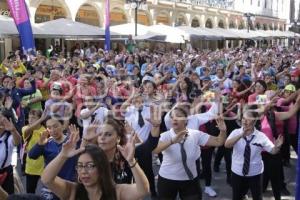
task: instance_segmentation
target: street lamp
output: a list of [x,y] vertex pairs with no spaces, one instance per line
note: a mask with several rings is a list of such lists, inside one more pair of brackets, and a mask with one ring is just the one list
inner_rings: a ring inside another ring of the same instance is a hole
[[248,34],[250,30],[250,25],[255,19],[255,15],[251,13],[245,13],[243,17],[244,20],[247,21],[247,24]]
[[293,26],[294,36],[294,48],[296,45],[296,33],[298,29],[298,27],[300,24],[299,19],[295,19],[293,22]]
[[135,9],[135,36],[137,36],[137,29],[138,13],[138,9],[145,10],[147,10],[147,7],[146,0],[127,0],[125,5],[125,9],[128,10]]

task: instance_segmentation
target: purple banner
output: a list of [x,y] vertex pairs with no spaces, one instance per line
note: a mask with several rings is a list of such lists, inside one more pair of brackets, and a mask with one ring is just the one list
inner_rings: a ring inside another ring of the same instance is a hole
[[20,37],[22,48],[25,54],[26,53],[31,52],[35,50],[34,38],[33,37],[32,29],[26,5],[25,0],[7,0],[7,3],[9,7],[12,16],[14,20],[18,30]]
[[105,15],[105,50],[109,51],[110,49],[110,4],[109,0],[106,0]]

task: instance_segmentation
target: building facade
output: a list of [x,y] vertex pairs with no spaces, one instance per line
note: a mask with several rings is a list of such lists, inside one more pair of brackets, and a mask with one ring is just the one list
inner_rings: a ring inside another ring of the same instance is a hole
[[[298,0],[147,0],[147,9],[140,9],[138,12],[138,23],[146,25],[164,24],[173,26],[184,25],[196,27],[205,27],[212,28],[216,27],[227,28],[246,28],[247,24],[243,17],[244,13],[250,12],[256,16],[252,29],[279,30],[286,30],[287,26],[290,22],[290,1],[300,1]],[[30,12],[31,21],[35,23],[39,23],[63,17],[89,24],[104,27],[105,0],[26,0],[27,5]],[[111,24],[114,25],[131,22],[134,22],[134,9],[128,9],[124,0],[111,0],[110,4],[111,16]],[[7,7],[6,0],[0,0],[0,14],[5,15],[10,15],[9,11]]]

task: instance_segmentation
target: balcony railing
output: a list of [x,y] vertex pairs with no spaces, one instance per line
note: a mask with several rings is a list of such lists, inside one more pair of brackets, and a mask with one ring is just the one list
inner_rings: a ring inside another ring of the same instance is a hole
[[216,8],[229,9],[233,9],[234,7],[234,0],[167,0],[169,1],[185,3],[195,5],[211,7]]

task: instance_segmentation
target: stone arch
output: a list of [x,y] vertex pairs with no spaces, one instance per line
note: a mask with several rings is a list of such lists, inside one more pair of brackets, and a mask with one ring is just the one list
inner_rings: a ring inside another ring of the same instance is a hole
[[156,13],[155,17],[154,17],[156,21],[156,24],[159,24],[170,25],[171,21],[170,16],[168,11],[161,11],[157,13]]
[[267,24],[263,24],[263,30],[266,30],[264,31],[268,30],[268,28]]
[[261,28],[261,24],[260,23],[256,23],[255,28],[258,30],[262,29]]
[[186,15],[185,15],[182,13],[178,13],[175,17],[174,22],[175,26],[186,26],[188,25],[188,21]]
[[273,25],[271,24],[269,24],[269,30],[273,30]]
[[147,10],[139,10],[138,13],[138,23],[145,25],[147,25],[148,26],[153,24],[153,22],[150,12]]
[[196,16],[194,16],[191,21],[191,27],[200,27],[200,21],[201,23],[200,17]]
[[279,29],[280,31],[284,31],[284,29],[282,25],[281,25]]
[[213,28],[213,23],[212,19],[208,18],[205,23],[205,27],[208,28]]
[[126,13],[123,8],[117,7],[112,7],[112,9],[110,11],[110,24],[112,25],[116,25],[123,24],[127,23],[129,18],[128,17],[126,14]]
[[245,28],[245,24],[242,20],[240,21],[239,22],[238,29],[244,29]]
[[49,21],[54,19],[63,18],[72,18],[71,12],[67,4],[62,0],[55,0],[51,1],[51,4],[45,0],[35,0],[37,1],[32,1],[30,4],[30,6],[37,8],[35,9],[31,9],[32,13],[32,17],[34,17],[34,21],[35,23],[39,23]]
[[219,28],[225,28],[225,24],[223,20],[221,20],[223,19],[219,20],[218,25]]
[[235,29],[236,27],[235,23],[233,23],[235,22],[231,20],[229,23],[229,28],[231,29]]
[[101,20],[100,15],[101,11],[97,6],[92,4],[93,3],[87,2],[82,4],[81,4],[78,9],[76,13],[76,16],[75,21],[76,21],[87,24],[97,26],[101,26]]

